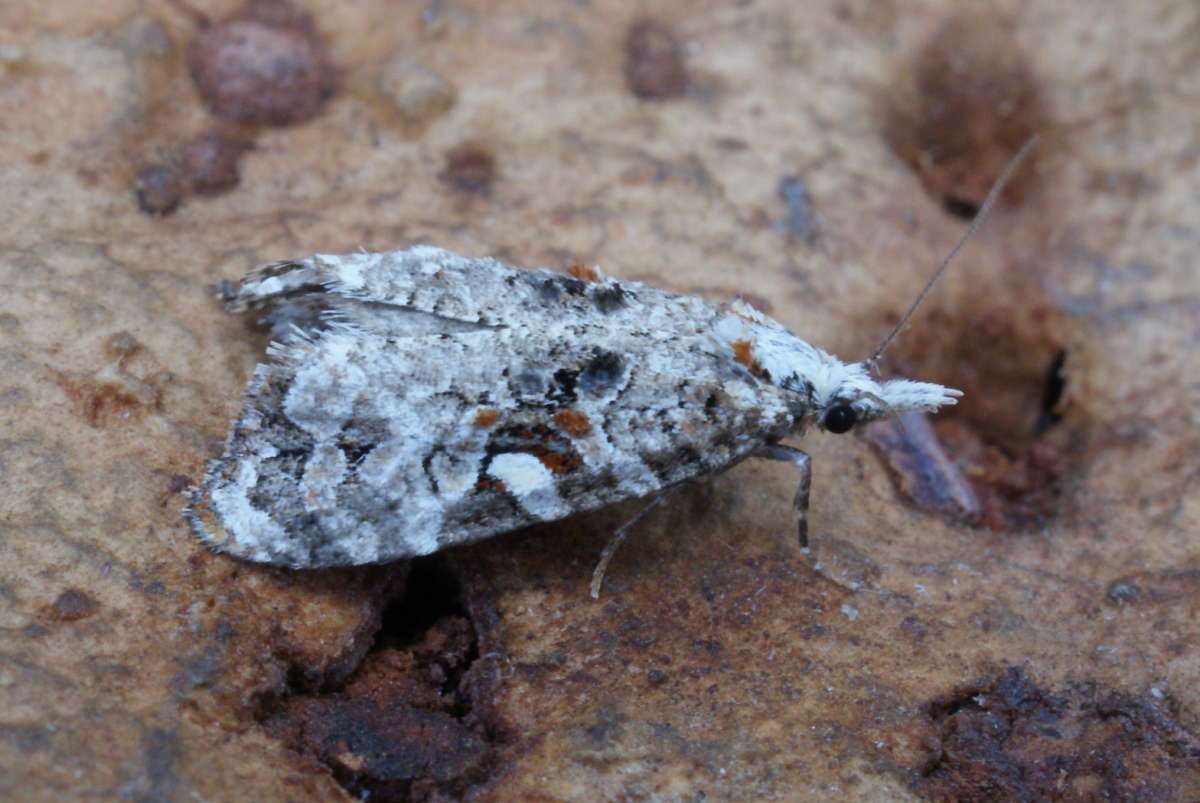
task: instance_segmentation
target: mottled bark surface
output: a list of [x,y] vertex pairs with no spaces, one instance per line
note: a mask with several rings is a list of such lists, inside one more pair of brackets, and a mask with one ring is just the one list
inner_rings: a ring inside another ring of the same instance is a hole
[[[171,2],[16,2],[0,7],[0,151],[6,191],[0,201],[0,797],[37,800],[431,799],[1014,799],[1197,799],[1200,795],[1200,633],[1200,280],[1194,266],[1200,214],[1196,102],[1200,17],[1190,3],[996,4],[990,13],[956,17],[953,3],[566,4],[465,2],[320,4]],[[870,353],[959,234],[988,184],[1030,131],[1043,136],[1019,180],[888,355],[887,370],[964,389],[962,404],[923,427],[865,437],[812,434],[801,443],[813,455],[812,555],[797,549],[789,507],[795,477],[786,465],[749,463],[676,494],[641,523],[612,563],[601,600],[587,597],[589,574],[608,534],[637,511],[637,503],[402,566],[298,573],[241,563],[198,548],[179,516],[186,490],[216,453],[264,338],[215,304],[210,287],[266,260],[422,242],[529,266],[601,265],[607,273],[723,300],[739,293],[815,343],[851,359]]]

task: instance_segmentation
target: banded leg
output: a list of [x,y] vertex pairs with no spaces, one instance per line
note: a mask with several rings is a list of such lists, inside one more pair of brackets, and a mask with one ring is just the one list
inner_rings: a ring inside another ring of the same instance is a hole
[[811,457],[804,452],[789,446],[777,444],[771,444],[759,448],[752,455],[760,458],[793,463],[799,470],[800,475],[798,486],[793,501],[793,506],[798,519],[798,539],[802,549],[808,550],[808,524],[807,520],[811,482]]

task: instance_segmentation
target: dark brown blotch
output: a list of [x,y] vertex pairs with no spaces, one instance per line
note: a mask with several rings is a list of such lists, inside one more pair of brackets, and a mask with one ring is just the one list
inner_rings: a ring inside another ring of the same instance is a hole
[[[1038,82],[1008,20],[991,13],[962,12],[945,23],[907,65],[907,77],[887,95],[884,126],[889,145],[917,171],[926,190],[956,216],[972,218],[989,189],[1011,159],[1031,136],[1049,127]],[[1011,199],[1023,197],[1035,181],[1039,171],[1025,166],[1010,183],[1004,194]]]
[[671,28],[656,20],[645,18],[633,22],[626,33],[624,45],[624,60],[623,69],[627,87],[636,97],[647,100],[666,100],[684,95],[689,85],[684,46]]
[[462,193],[487,197],[490,193],[498,175],[497,162],[496,158],[490,150],[478,143],[465,141],[446,152],[444,168],[438,177],[445,183],[457,191]]
[[167,155],[163,163],[146,166],[140,171],[135,180],[135,191],[140,209],[147,214],[165,215],[174,211],[188,194],[215,195],[235,187],[239,181],[239,165],[241,156],[253,147],[252,140],[231,129],[215,128],[204,132]]

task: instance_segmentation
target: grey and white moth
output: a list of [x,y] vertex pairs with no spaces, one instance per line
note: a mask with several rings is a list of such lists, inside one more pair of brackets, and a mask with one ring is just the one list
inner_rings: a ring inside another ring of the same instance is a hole
[[257,366],[222,457],[213,462],[187,513],[195,531],[206,544],[239,557],[293,567],[348,566],[415,556],[659,491],[754,456],[790,460],[802,469],[799,508],[807,507],[808,456],[779,442],[812,424],[836,434],[886,415],[953,404],[959,391],[904,379],[876,382],[863,363],[845,363],[801,339],[739,299],[724,305],[582,270],[576,276],[512,268],[492,259],[475,259],[422,245],[402,251],[315,257],[265,266],[244,279],[228,299],[229,310],[259,309],[273,329],[268,361]]
[[[246,559],[293,567],[350,566],[416,556],[633,498],[655,495],[677,484],[755,457],[791,461],[802,474],[795,500],[803,539],[811,470],[808,455],[780,442],[812,425],[837,434],[882,417],[954,404],[960,391],[910,379],[875,380],[867,369],[908,318],[908,314],[870,360],[849,364],[811,345],[742,301],[720,304],[582,270],[570,275],[513,268],[493,259],[471,258],[420,245],[403,251],[313,257],[267,265],[250,274],[227,294],[227,310],[258,310],[272,329],[268,360],[255,369],[222,456],[212,463],[186,514],[197,536],[211,547]],[[983,203],[987,209],[1029,142]],[[956,246],[916,300],[913,309],[957,251]]]

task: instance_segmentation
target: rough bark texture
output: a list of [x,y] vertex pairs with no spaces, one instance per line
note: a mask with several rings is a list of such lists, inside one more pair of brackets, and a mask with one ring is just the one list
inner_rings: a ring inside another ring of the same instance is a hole
[[[965,17],[949,2],[566,4],[469,2],[316,4],[192,2],[54,3],[15,0],[0,7],[0,101],[5,194],[0,199],[0,797],[39,800],[429,799],[1159,799],[1200,799],[1200,401],[1196,79],[1200,72],[1200,13],[1192,3],[1007,3]],[[406,566],[296,573],[240,563],[199,549],[179,516],[185,492],[217,450],[263,338],[216,306],[209,287],[261,262],[314,253],[430,244],[534,267],[600,263],[606,272],[720,300],[741,293],[810,340],[846,357],[869,354],[955,239],[995,173],[1032,130],[1043,137],[1020,179],[889,354],[889,370],[965,389],[961,406],[923,430],[871,438],[811,435],[802,445],[814,456],[812,555],[793,543],[788,466],[749,463],[676,495],[644,520],[613,562],[601,601],[587,598],[588,575],[607,537],[638,505],[522,532]],[[248,77],[204,48],[246,56]]]

